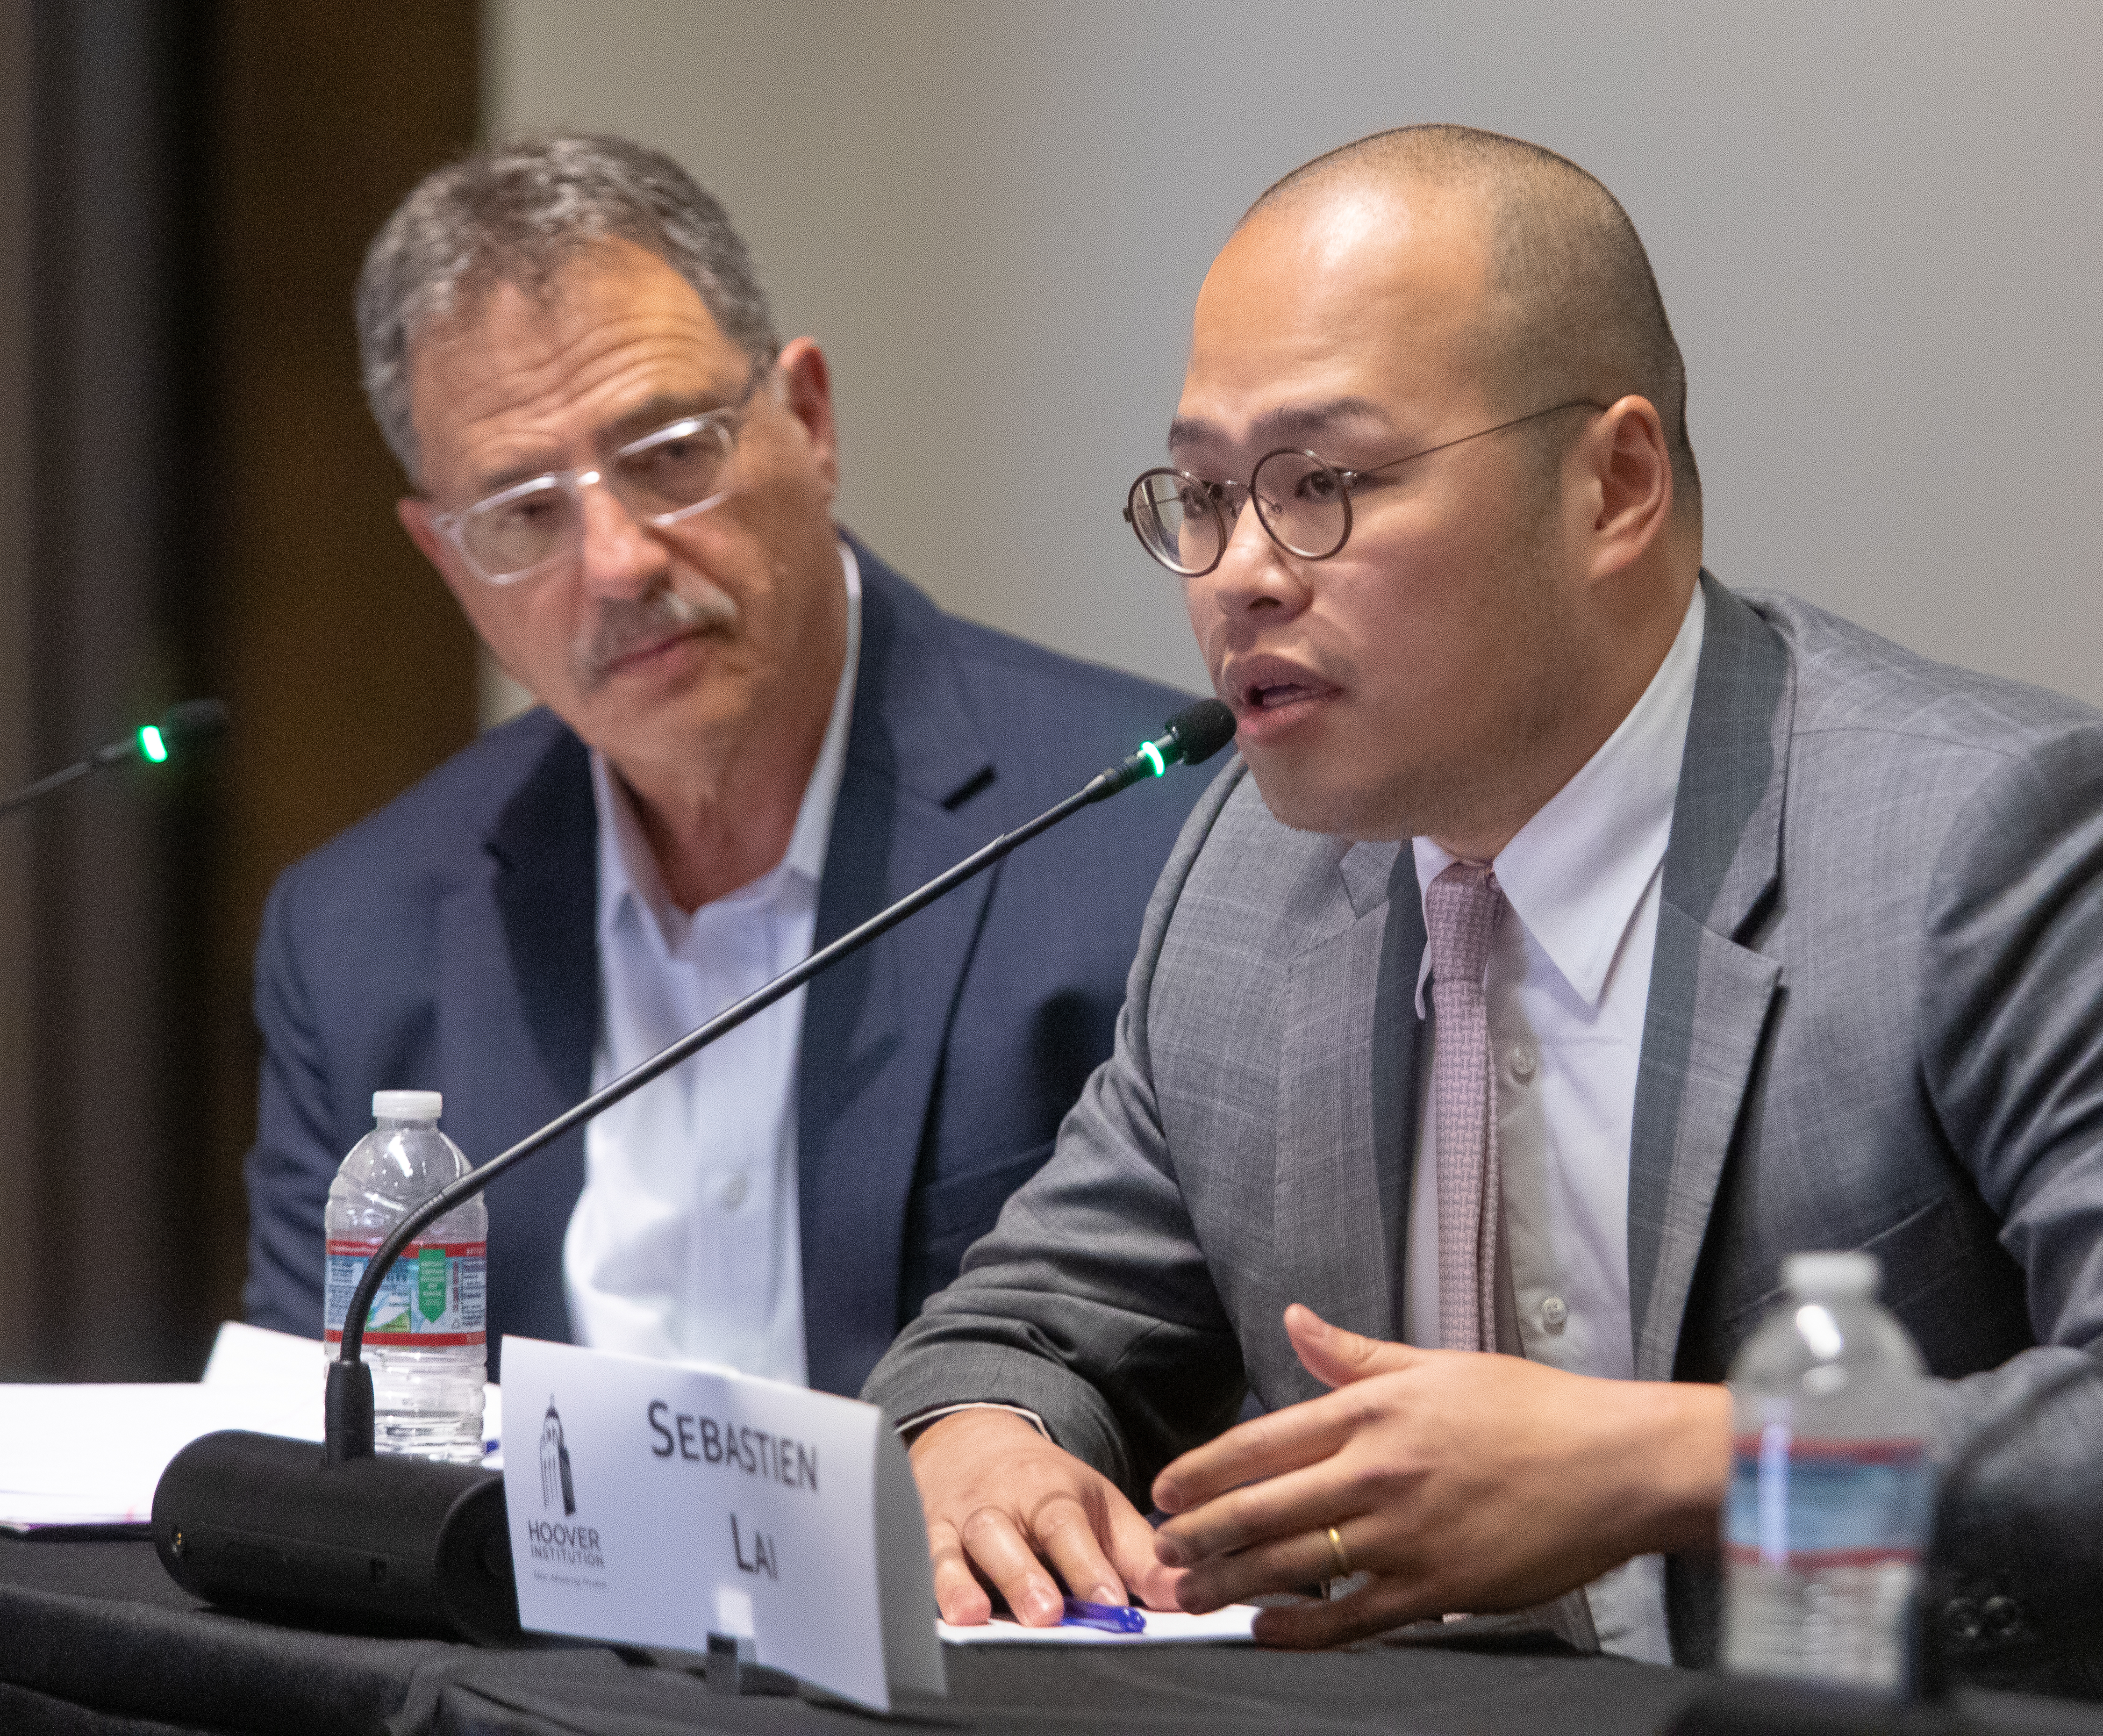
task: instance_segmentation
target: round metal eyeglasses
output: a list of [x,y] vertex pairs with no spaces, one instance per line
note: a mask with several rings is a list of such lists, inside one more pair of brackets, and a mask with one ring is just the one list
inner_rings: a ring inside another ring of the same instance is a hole
[[450,540],[478,576],[491,585],[509,585],[581,549],[584,523],[583,488],[604,485],[641,523],[665,528],[709,510],[728,497],[730,465],[744,412],[771,364],[758,364],[734,404],[678,419],[614,450],[602,465],[544,473],[505,487],[460,510],[433,519],[433,527]]
[[1253,505],[1262,529],[1281,550],[1304,559],[1321,560],[1336,555],[1348,542],[1353,524],[1352,492],[1365,479],[1405,463],[1574,407],[1607,408],[1593,399],[1571,400],[1359,470],[1332,466],[1312,452],[1290,448],[1276,449],[1258,460],[1247,482],[1212,481],[1170,467],[1144,472],[1131,487],[1123,514],[1149,554],[1171,572],[1185,577],[1202,576],[1215,569],[1223,557],[1244,505]]

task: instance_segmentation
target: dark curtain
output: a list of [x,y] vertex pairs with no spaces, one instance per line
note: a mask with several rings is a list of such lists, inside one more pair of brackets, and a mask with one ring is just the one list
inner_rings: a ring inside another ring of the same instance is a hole
[[392,519],[401,481],[364,414],[355,379],[350,288],[369,234],[416,176],[472,142],[476,126],[477,10],[461,0],[365,5],[148,0],[0,0],[0,784],[12,788],[198,693],[224,696],[236,722],[223,747],[161,768],[135,768],[82,785],[0,827],[0,1379],[194,1378],[214,1325],[237,1309],[245,1227],[238,1168],[252,1131],[255,1057],[247,977],[263,894],[279,869],[390,796],[469,737],[475,706],[472,640]]

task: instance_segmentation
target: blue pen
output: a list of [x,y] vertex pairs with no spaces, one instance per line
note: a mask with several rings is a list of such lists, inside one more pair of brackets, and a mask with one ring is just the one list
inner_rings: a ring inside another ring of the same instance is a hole
[[1112,1633],[1137,1634],[1145,1631],[1145,1618],[1137,1609],[1128,1606],[1093,1603],[1067,1596],[1063,1601],[1062,1625],[1084,1627]]

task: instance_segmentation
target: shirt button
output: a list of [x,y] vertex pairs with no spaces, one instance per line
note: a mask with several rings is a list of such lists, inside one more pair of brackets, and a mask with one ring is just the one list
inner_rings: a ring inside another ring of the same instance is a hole
[[1543,1326],[1550,1332],[1559,1332],[1566,1323],[1569,1311],[1566,1302],[1558,1296],[1550,1295],[1540,1304],[1539,1314]]
[[1530,1047],[1522,1044],[1513,1048],[1509,1059],[1510,1070],[1514,1079],[1522,1084],[1530,1082],[1537,1070],[1538,1058],[1535,1051]]
[[726,1210],[734,1211],[741,1205],[746,1197],[747,1182],[742,1174],[731,1177],[722,1188],[720,1195],[722,1204]]

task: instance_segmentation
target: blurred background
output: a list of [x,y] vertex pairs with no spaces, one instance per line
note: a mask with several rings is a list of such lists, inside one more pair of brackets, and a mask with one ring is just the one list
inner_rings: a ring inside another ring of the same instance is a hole
[[1489,0],[1449,4],[1212,0],[0,0],[0,788],[56,767],[193,694],[226,699],[234,732],[189,764],[113,776],[0,823],[0,1378],[193,1378],[216,1321],[237,1312],[245,1231],[238,1166],[254,1128],[248,968],[265,892],[278,870],[422,775],[509,701],[393,518],[401,482],[359,399],[349,298],[366,240],[416,177],[481,138],[532,126],[611,128],[670,150],[724,200],[754,247],[785,332],[813,332],[832,356],[843,431],[842,519],[949,608],[1089,657],[1198,685],[1179,602],[1117,517],[1125,484],[1158,456],[1180,380],[1190,303],[1210,256],[1255,194],[1306,158],[1381,126],[1445,118],[1520,134],[1572,156],[1618,194],[1646,238],[1687,360],[1714,571],[1735,585],[1792,589],[1923,652],[2103,701],[2103,4]]

